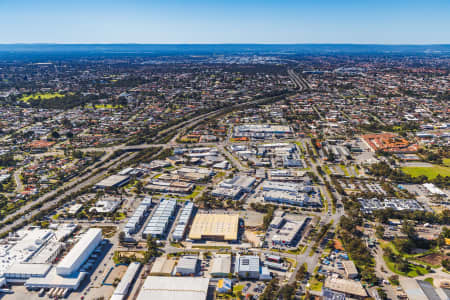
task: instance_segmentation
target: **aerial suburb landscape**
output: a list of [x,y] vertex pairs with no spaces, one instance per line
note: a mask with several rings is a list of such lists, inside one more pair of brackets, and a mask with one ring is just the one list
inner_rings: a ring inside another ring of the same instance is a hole
[[450,3],[445,1],[310,1],[254,1],[152,0],[112,1],[0,0],[0,300],[78,299],[92,300],[450,300]]

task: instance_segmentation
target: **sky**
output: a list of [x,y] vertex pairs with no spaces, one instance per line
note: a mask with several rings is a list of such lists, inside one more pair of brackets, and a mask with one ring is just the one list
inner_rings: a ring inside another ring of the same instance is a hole
[[0,0],[0,43],[341,43],[376,44],[450,44],[450,0],[261,0],[121,0]]

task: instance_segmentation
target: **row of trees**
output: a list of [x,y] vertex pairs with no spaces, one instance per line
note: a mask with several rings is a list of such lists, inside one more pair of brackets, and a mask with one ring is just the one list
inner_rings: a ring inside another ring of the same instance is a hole
[[352,258],[359,270],[361,275],[361,279],[369,283],[375,284],[378,280],[375,274],[374,266],[375,264],[370,252],[366,244],[362,238],[362,233],[356,227],[362,225],[363,221],[360,215],[354,215],[350,214],[349,216],[342,216],[340,220],[340,229],[339,234],[344,247]]

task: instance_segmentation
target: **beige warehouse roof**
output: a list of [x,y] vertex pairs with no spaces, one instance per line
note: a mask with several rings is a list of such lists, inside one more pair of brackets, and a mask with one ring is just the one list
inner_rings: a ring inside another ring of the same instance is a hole
[[239,215],[235,214],[197,214],[192,225],[191,230],[189,234],[189,238],[194,240],[205,239],[209,237],[215,237],[213,238],[221,237],[225,240],[237,240],[239,220]]
[[328,277],[325,281],[325,287],[330,289],[336,291],[352,295],[355,295],[361,297],[367,297],[367,293],[363,286],[362,287],[361,283],[356,281],[343,279],[335,278]]

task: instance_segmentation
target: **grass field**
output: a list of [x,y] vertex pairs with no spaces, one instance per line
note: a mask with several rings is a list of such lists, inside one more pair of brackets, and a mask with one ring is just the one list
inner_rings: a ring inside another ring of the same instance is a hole
[[444,158],[443,161],[444,165],[449,166],[450,168],[450,158]]
[[19,100],[25,102],[29,102],[29,100],[35,100],[40,98],[41,99],[45,100],[57,98],[61,98],[65,97],[65,95],[58,93],[34,93],[36,94],[26,95],[22,96]]
[[383,255],[384,261],[385,259],[386,264],[391,271],[402,276],[415,277],[422,275],[428,274],[429,272],[426,268],[418,265],[413,264],[409,263],[409,271],[406,273],[401,271],[397,269],[397,265],[393,262],[390,261],[388,257],[384,256]]
[[[391,271],[397,274],[410,277],[416,277],[416,276],[428,274],[429,272],[425,267],[411,263],[409,263],[409,271],[406,273],[401,271],[397,269],[397,265],[394,262],[390,261],[388,257],[383,255],[383,258],[386,263],[386,264]],[[384,249],[388,247],[391,248],[392,252],[397,255],[400,255],[407,258],[413,258],[413,256],[405,255],[401,254],[391,242],[381,242],[381,247]]]
[[198,196],[199,193],[205,189],[205,186],[196,185],[196,186],[192,193],[186,196],[180,197],[180,199],[189,200],[192,198],[193,199],[197,196]]
[[431,179],[435,178],[439,174],[444,177],[446,176],[450,176],[450,167],[441,166],[437,165],[432,166],[434,167],[403,167],[402,170],[403,172],[412,176],[413,177],[417,177],[423,175]]

